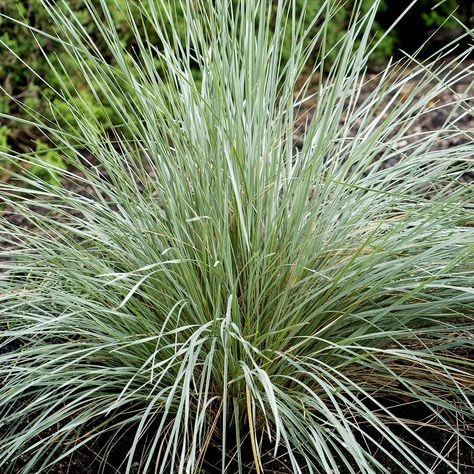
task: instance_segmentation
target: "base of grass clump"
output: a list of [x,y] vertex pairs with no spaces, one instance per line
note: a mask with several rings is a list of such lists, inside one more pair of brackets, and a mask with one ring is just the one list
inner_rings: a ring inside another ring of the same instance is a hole
[[[134,426],[129,426],[121,432],[116,433],[113,440],[105,434],[89,445],[84,446],[49,470],[49,474],[95,474],[99,472],[114,474],[122,472],[126,462],[126,455],[134,443]],[[379,401],[390,409],[390,403],[394,403],[392,410],[414,428],[415,433],[456,467],[456,472],[468,474],[474,462],[473,450],[470,445],[447,431],[430,425],[431,414],[422,403],[414,404],[401,401],[396,402],[385,399]],[[239,474],[238,452],[240,449],[241,467],[242,472],[251,474],[256,472],[251,442],[245,432],[241,434],[243,440],[238,448],[235,438],[228,441],[226,452],[226,474]],[[263,472],[270,474],[292,474],[293,470],[287,451],[282,446],[275,457],[274,447],[264,433],[258,440]],[[370,443],[360,434],[360,441],[367,444],[375,459],[393,473],[402,472],[401,464],[410,471],[410,467],[403,458],[395,453],[395,460],[384,454],[384,449],[390,450],[392,444],[369,425],[367,433],[374,441]],[[437,457],[426,450],[426,445],[395,425],[390,429],[412,448],[434,474],[447,472]],[[209,446],[203,458],[200,472],[204,474],[217,474],[222,472],[222,452],[219,437],[217,433],[209,442]],[[465,420],[457,420],[460,432],[467,437],[473,440],[474,432],[471,424]],[[16,471],[21,473],[21,467],[25,465],[28,458],[22,462],[21,458],[16,464]],[[337,463],[341,473],[349,472],[342,462]],[[357,472],[357,462],[352,462],[352,468]],[[132,472],[140,472],[138,468],[134,470],[132,465]],[[151,472],[158,467],[153,465]],[[230,425],[227,430],[233,430]],[[104,461],[104,451],[107,454]],[[362,427],[364,420],[360,420]],[[336,460],[338,453],[334,453]],[[305,473],[311,471],[304,469]]]

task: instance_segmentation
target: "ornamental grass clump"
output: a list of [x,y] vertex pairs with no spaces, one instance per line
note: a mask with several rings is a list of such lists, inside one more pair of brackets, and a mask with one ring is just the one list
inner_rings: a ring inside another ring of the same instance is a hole
[[[472,349],[474,256],[472,186],[461,179],[473,168],[473,130],[460,129],[460,121],[472,114],[471,86],[458,95],[439,130],[415,132],[412,125],[438,105],[437,97],[471,75],[473,67],[462,65],[470,51],[458,51],[454,44],[410,69],[403,63],[390,63],[364,98],[361,94],[370,54],[377,46],[370,33],[379,1],[363,15],[356,4],[346,33],[337,44],[329,44],[325,35],[340,2],[326,1],[310,26],[295,14],[295,1],[278,0],[275,12],[265,0],[238,2],[215,0],[148,1],[139,14],[123,11],[137,46],[131,49],[121,42],[104,0],[85,2],[113,61],[108,61],[65,1],[41,0],[58,32],[47,38],[61,45],[75,63],[98,106],[114,112],[114,125],[90,112],[90,94],[83,103],[58,66],[51,66],[62,86],[53,92],[69,106],[74,122],[67,128],[31,113],[31,124],[49,136],[70,166],[68,172],[38,160],[34,154],[2,154],[3,159],[36,164],[62,176],[63,187],[41,181],[26,172],[0,186],[2,207],[0,269],[0,464],[2,472],[46,473],[88,447],[96,453],[97,472],[109,472],[111,462],[120,473],[270,472],[266,461],[283,457],[289,473],[389,472],[388,461],[398,463],[401,473],[427,473],[432,466],[461,473],[463,469],[419,434],[419,425],[432,426],[450,434],[454,443],[474,447],[465,428],[472,419],[473,365],[468,353]],[[172,27],[177,7],[187,26],[184,40]],[[289,30],[293,39],[289,61],[282,62],[282,42]],[[414,407],[426,415],[417,421],[393,406]],[[466,142],[444,150],[439,144],[464,135]],[[433,457],[429,466],[413,443]],[[149,43],[147,30],[160,38],[160,45]],[[316,26],[317,35],[308,44],[306,34]],[[18,226],[12,216],[21,217],[25,225]],[[335,58],[327,73],[327,57]]]

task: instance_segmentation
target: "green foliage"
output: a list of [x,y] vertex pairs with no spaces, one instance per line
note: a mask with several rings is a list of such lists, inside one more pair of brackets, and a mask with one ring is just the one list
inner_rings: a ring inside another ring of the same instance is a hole
[[[337,44],[343,36],[349,22],[354,6],[358,3],[357,0],[352,0],[345,3],[343,8],[334,13],[326,32],[327,38],[326,37],[327,44],[333,46]],[[371,57],[371,64],[378,66],[385,62],[393,53],[397,41],[395,32],[392,32],[383,39],[376,50]],[[317,0],[313,1],[303,0],[296,0],[295,5],[296,20],[304,10],[305,16],[303,26],[308,27],[319,12],[321,8],[325,3],[324,0]],[[285,61],[289,60],[291,52],[291,45],[292,41],[291,34],[291,19],[285,37],[282,56]],[[378,40],[383,33],[383,29],[377,21],[374,21],[371,32],[371,36],[374,41]],[[361,0],[360,5],[362,11],[367,12],[373,4],[373,0]],[[321,23],[321,20],[311,27],[310,34],[314,36]],[[337,55],[337,48],[329,52],[328,59],[333,60]],[[386,3],[382,0],[379,11],[382,12],[387,8]],[[306,48],[310,43],[309,36],[305,42]]]
[[[287,45],[284,33],[294,2],[281,0],[275,13],[267,0],[241,2],[238,16],[228,0],[183,0],[183,11],[157,1],[151,2],[184,17],[186,32],[182,50],[175,48],[182,24],[152,11],[150,25],[160,42],[166,59],[157,70],[154,45],[139,30],[138,16],[129,12],[123,20],[137,47],[131,50],[101,9],[93,15],[95,38],[80,36],[81,26],[58,8],[48,8],[65,59],[73,66],[64,72],[55,62],[48,73],[69,75],[50,102],[66,99],[68,124],[37,119],[59,149],[68,149],[69,161],[80,173],[65,176],[70,182],[64,188],[24,178],[25,186],[0,184],[0,200],[34,227],[25,229],[2,218],[0,262],[0,430],[0,469],[7,474],[48,473],[85,444],[97,451],[97,472],[109,471],[114,444],[120,439],[118,472],[199,473],[210,446],[220,448],[219,467],[224,474],[232,457],[242,474],[251,470],[242,459],[249,444],[256,469],[264,472],[263,439],[273,454],[286,456],[292,472],[387,474],[391,471],[376,455],[381,452],[407,474],[426,474],[433,466],[459,473],[460,468],[419,434],[420,424],[449,432],[453,439],[474,447],[461,428],[472,421],[473,361],[467,356],[472,347],[474,297],[472,289],[474,248],[468,222],[473,221],[472,189],[458,181],[461,174],[472,170],[474,140],[440,152],[439,144],[460,136],[457,119],[448,120],[437,130],[417,132],[412,129],[442,93],[454,90],[471,69],[461,63],[473,48],[452,59],[437,55],[409,72],[413,88],[407,98],[406,64],[392,65],[369,94],[360,96],[365,83],[377,1],[364,13],[357,11],[333,58],[328,58],[331,17],[339,14],[336,0],[310,38],[304,25],[295,26],[287,68],[280,68]],[[304,45],[329,73],[313,76],[295,98],[295,87],[309,61]],[[424,420],[410,420],[387,405],[421,404],[428,414]],[[471,90],[453,100],[451,117],[466,115],[472,103]],[[307,105],[314,112],[303,134],[302,147],[295,151],[294,136]],[[109,62],[93,54],[94,44],[108,39]],[[408,439],[411,435],[433,459],[424,461]],[[71,82],[89,84],[91,97],[69,86]],[[30,155],[5,154],[11,159],[30,160]],[[195,67],[203,73],[200,81],[194,80]],[[472,136],[474,130],[463,128],[462,134]]]
[[60,185],[60,177],[61,171],[67,170],[62,155],[43,142],[37,141],[34,155],[35,161],[30,166],[30,171],[38,180],[43,181],[52,185]]
[[[0,29],[1,33],[0,64],[0,83],[3,93],[0,98],[0,113],[4,114],[2,121],[16,138],[21,137],[23,129],[25,136],[36,135],[34,127],[26,124],[12,123],[5,116],[16,116],[35,121],[40,117],[57,122],[66,127],[70,123],[71,117],[69,111],[71,107],[78,107],[83,111],[96,116],[98,120],[114,120],[113,110],[102,105],[98,107],[92,94],[90,84],[84,81],[80,70],[73,70],[76,66],[69,56],[64,54],[58,43],[43,35],[39,35],[27,30],[27,25],[54,36],[56,28],[52,23],[47,10],[40,0],[0,0]],[[92,17],[94,10],[87,9],[83,0],[73,0],[62,6],[64,11],[70,9],[78,23],[84,27],[84,32],[96,40],[95,48],[104,54],[104,60],[113,62],[113,54],[107,49],[107,41],[98,33]],[[130,49],[136,47],[133,33],[126,26],[127,8],[136,11],[136,4],[127,0],[104,0],[116,30],[120,35],[120,43]],[[53,91],[64,86],[72,94],[77,96],[72,105],[63,97],[58,97]],[[15,149],[29,149],[31,144],[11,140]],[[156,35],[149,40],[156,40]],[[37,168],[33,167],[32,171],[36,172]]]
[[[0,17],[0,23],[2,46],[0,50],[0,83],[4,92],[0,100],[0,107],[3,114],[21,117],[28,120],[35,116],[42,116],[46,118],[51,118],[51,110],[46,97],[52,93],[52,88],[58,87],[58,82],[51,73],[51,69],[43,54],[57,67],[62,63],[66,70],[71,70],[71,62],[62,54],[53,41],[41,35],[34,36],[20,22],[46,32],[52,33],[53,29],[48,13],[41,1],[35,0],[0,0],[0,13],[13,18]],[[28,137],[36,134],[34,128],[24,123],[15,123],[5,118],[2,121],[7,124],[10,135],[14,134],[14,138],[10,138],[11,146],[17,150],[28,150],[33,145],[43,156],[47,162],[63,167],[62,160],[56,152],[47,150],[47,145],[36,140],[28,143],[21,135]],[[25,163],[25,169],[50,182],[57,182],[57,176],[52,172],[45,172],[41,166],[29,165]],[[15,167],[15,161],[11,160],[10,169],[17,172],[22,168]],[[74,5],[82,2],[70,2]],[[34,75],[31,70],[35,71]]]
[[456,10],[459,5],[457,0],[445,0],[443,3],[438,0],[421,0],[421,10],[422,8],[421,16],[427,27],[439,27],[443,25],[447,27],[456,27],[457,23],[453,18],[446,20]]
[[[8,137],[10,133],[10,129],[4,126],[0,126],[0,153],[7,153],[10,151],[10,147],[8,143]],[[6,179],[9,170],[7,165],[8,161],[0,154],[0,178]]]
[[8,144],[8,137],[10,133],[10,129],[4,126],[0,126],[0,150],[3,151],[8,151],[10,148]]

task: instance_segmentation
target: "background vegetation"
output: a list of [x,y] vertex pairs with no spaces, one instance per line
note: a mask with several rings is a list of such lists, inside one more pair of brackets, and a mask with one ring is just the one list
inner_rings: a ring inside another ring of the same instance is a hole
[[[70,77],[76,78],[72,85],[79,91],[84,102],[81,106],[99,118],[114,117],[110,110],[97,109],[87,84],[82,81],[79,71],[75,74],[74,65],[65,55],[57,43],[44,36],[25,38],[29,35],[22,22],[35,29],[55,34],[55,28],[39,0],[0,0],[0,41],[0,84],[3,92],[0,99],[0,143],[0,149],[13,149],[19,151],[33,151],[37,158],[64,167],[62,156],[44,144],[47,138],[38,136],[37,132],[27,125],[12,124],[5,116],[10,115],[28,117],[30,112],[43,115],[47,119],[59,118],[66,126],[70,121],[69,105],[55,95],[54,90],[64,78],[51,72],[51,65],[57,70],[64,69]],[[409,30],[410,35],[408,41],[405,33],[406,23],[390,32],[372,55],[371,66],[380,66],[400,45],[409,50],[420,45],[413,43],[411,31],[424,32],[418,35],[421,41],[432,28],[443,27],[445,31],[454,32],[459,31],[459,24],[448,16],[458,7],[458,16],[468,23],[473,11],[469,0],[448,0],[439,5],[438,0],[420,0],[409,13],[409,21],[416,26]],[[126,7],[137,8],[131,0],[105,0],[122,42],[131,50],[137,46],[132,32],[126,27],[125,14]],[[372,30],[374,39],[380,37],[393,20],[409,5],[410,1],[391,2],[384,0]],[[87,33],[97,40],[97,47],[107,56],[107,49],[91,18],[91,10],[87,8],[83,0],[71,0],[67,5],[80,20]],[[327,32],[329,43],[334,44],[343,34],[350,18],[353,0],[347,2],[347,7],[339,11],[330,24]],[[323,0],[311,2],[297,0],[297,16],[305,4],[307,12],[306,23],[309,24],[321,5]],[[282,55],[287,60],[291,49],[291,35],[288,29]],[[0,163],[0,179],[7,180],[12,164]],[[178,14],[172,23],[184,34],[184,17]],[[53,173],[47,174],[38,175],[50,182],[56,182],[57,178]],[[158,47],[160,43],[150,28],[151,39]],[[373,2],[369,0],[363,0],[363,7],[366,11]],[[30,166],[35,174],[38,170]],[[38,74],[32,75],[31,68]],[[32,68],[25,67],[25,62]]]

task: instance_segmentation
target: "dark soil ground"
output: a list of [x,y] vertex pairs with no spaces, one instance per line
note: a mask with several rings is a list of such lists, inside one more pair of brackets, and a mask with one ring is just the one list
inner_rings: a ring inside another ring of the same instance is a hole
[[[442,453],[457,467],[457,471],[464,474],[474,473],[474,453],[469,446],[450,433],[429,426],[425,423],[429,415],[421,405],[404,405],[394,405],[393,410],[398,416],[411,421],[418,435],[425,440],[438,452]],[[83,446],[74,455],[60,463],[56,468],[50,470],[50,474],[94,474],[98,473],[101,447],[105,446],[108,440],[100,439],[92,446]],[[446,474],[453,472],[438,463],[432,453],[423,448],[418,441],[404,432],[398,427],[394,426],[393,431],[411,445],[427,465],[431,466],[429,473],[438,474]],[[265,453],[265,473],[270,474],[292,474],[288,456],[283,452],[275,458],[271,448],[262,441],[261,450]],[[108,466],[103,473],[108,474],[118,474],[123,472],[122,461],[133,438],[130,432],[121,437],[108,458]],[[379,461],[394,474],[403,472],[400,462],[395,462],[383,453],[381,446],[390,449],[390,444],[378,434],[368,429],[367,433],[377,439],[378,443],[369,447]],[[434,109],[415,125],[413,132],[436,130],[445,120],[451,110],[447,107]],[[436,145],[441,150],[470,141],[474,138],[467,130],[474,129],[474,114],[470,114],[457,124],[460,128],[466,130],[466,134],[449,141],[441,141]],[[220,466],[213,466],[220,458],[220,448],[211,443],[204,465],[203,474],[221,474]],[[448,104],[456,99],[457,95],[464,92],[473,78],[467,78],[452,91],[446,92],[438,97],[439,103]],[[20,226],[29,226],[27,222],[7,208],[2,211],[4,217],[14,224]],[[243,456],[247,467],[244,474],[256,472],[253,465],[250,445],[245,445]],[[474,426],[465,421],[460,429],[474,441]],[[466,183],[472,183],[474,179],[474,172],[464,174],[462,180]],[[228,468],[227,474],[238,472],[232,462]],[[18,473],[22,466],[28,459],[20,459],[17,465]],[[295,137],[295,146],[301,146],[301,135]],[[0,351],[15,350],[15,346],[5,346]],[[370,83],[363,93],[362,99],[370,90]],[[310,112],[311,104],[307,104],[305,112]],[[348,472],[341,464],[341,473]],[[7,245],[0,239],[0,247]],[[387,406],[393,403],[386,399]],[[229,445],[229,453],[233,452]],[[401,457],[393,452],[398,459]],[[356,473],[357,466],[353,465]],[[0,440],[2,432],[0,427]]]
[[[430,467],[426,474],[449,474],[453,473],[472,474],[474,465],[474,453],[467,444],[452,434],[429,426],[430,413],[420,404],[403,404],[392,407],[392,411],[398,416],[406,420],[411,420],[414,431],[436,451],[440,453],[455,466],[455,471],[443,464],[411,435],[407,435],[401,427],[393,426],[392,431],[409,445],[423,462]],[[119,438],[107,458],[107,465],[104,470],[100,471],[101,452],[110,440],[103,437],[91,446],[83,446],[71,456],[61,462],[55,468],[48,470],[49,474],[96,474],[100,472],[107,474],[119,474],[124,472],[124,458],[133,441],[133,427]],[[373,456],[394,474],[403,473],[401,456],[386,439],[372,429],[367,429],[366,433],[378,442],[368,447]],[[260,449],[263,454],[264,472],[268,474],[293,474],[288,455],[282,449],[275,458],[274,447],[263,437],[260,441]],[[220,447],[211,441],[201,472],[203,474],[223,474],[220,466],[221,458]],[[244,474],[255,474],[251,445],[247,438],[243,444],[242,457],[244,465]],[[235,459],[235,445],[232,449],[232,439],[228,439],[227,452],[229,460],[225,474],[239,474]],[[466,424],[459,429],[467,436],[474,442],[474,426]],[[28,460],[28,455],[19,459],[15,467],[17,473]],[[349,472],[341,461],[338,472],[344,474]],[[387,448],[397,460],[393,460],[382,451]],[[352,466],[357,474],[357,464],[353,461]],[[404,467],[412,469],[405,461]],[[306,469],[303,473],[310,473]],[[231,427],[228,432],[233,432]]]
[[[457,471],[451,470],[444,465],[440,465],[436,457],[420,444],[413,436],[409,435],[400,427],[393,427],[391,431],[412,447],[417,456],[430,468],[429,473],[438,474],[445,474],[457,472],[465,474],[471,473],[474,466],[474,452],[464,443],[458,440],[450,433],[425,426],[424,424],[430,417],[429,411],[420,404],[404,404],[400,406],[395,406],[392,410],[397,416],[414,421],[412,427],[420,437],[430,444],[435,451],[443,454],[456,467]],[[379,461],[394,474],[403,472],[401,465],[402,461],[400,455],[387,440],[373,429],[367,429],[365,433],[377,440],[377,444],[368,445],[368,449],[375,457]],[[274,458],[274,447],[262,441],[261,449],[265,456],[263,457],[265,473],[272,474],[293,474],[288,455],[283,451]],[[247,446],[243,456],[247,463],[247,473],[255,473],[252,455],[251,446]],[[346,466],[341,461],[338,465],[340,474],[349,472]],[[474,434],[474,426],[466,427],[465,434],[472,438]],[[206,473],[213,474],[221,473],[219,466],[213,469],[209,469]],[[237,466],[230,465],[229,474],[238,474]],[[381,450],[387,449],[398,461],[393,460]],[[215,459],[220,459],[220,453],[217,449],[214,455]],[[352,462],[352,468],[358,473],[356,462]],[[411,465],[403,463],[409,470]],[[361,443],[365,442],[360,438]]]
[[[428,427],[424,425],[429,415],[420,405],[406,405],[393,410],[400,416],[413,422],[413,427],[418,435],[426,441],[437,452],[441,453],[455,466],[456,470],[449,469],[445,464],[441,465],[434,455],[421,445],[414,437],[406,435],[401,428],[394,427],[393,432],[409,444],[422,461],[430,467],[426,474],[445,474],[456,473],[469,474],[473,472],[474,460],[474,453],[467,444],[448,432]],[[108,465],[103,471],[99,471],[100,452],[109,440],[101,439],[92,446],[84,446],[69,458],[62,461],[55,468],[50,470],[49,474],[95,474],[99,472],[106,474],[119,474],[124,472],[124,456],[130,447],[133,440],[133,427],[128,435],[121,436],[108,457]],[[367,430],[367,434],[373,436],[378,442],[369,448],[376,458],[380,462],[394,474],[403,473],[401,457],[389,442],[372,430]],[[283,449],[275,458],[272,446],[262,438],[260,448],[263,455],[264,470],[265,474],[294,474],[288,456]],[[214,445],[212,441],[203,464],[201,474],[223,474],[220,466],[221,454],[219,446]],[[244,465],[244,474],[256,474],[250,444],[247,440],[243,446],[242,454]],[[230,439],[227,451],[229,458],[226,474],[238,474],[237,464],[231,461],[235,450]],[[465,426],[464,434],[474,439],[474,427]],[[29,460],[25,457],[20,459],[16,466],[19,473],[22,465]],[[338,472],[342,474],[350,472],[341,461]],[[383,448],[389,450],[398,461],[393,460],[382,451]],[[357,465],[354,461],[351,466],[357,474]],[[404,467],[412,468],[405,463]]]

